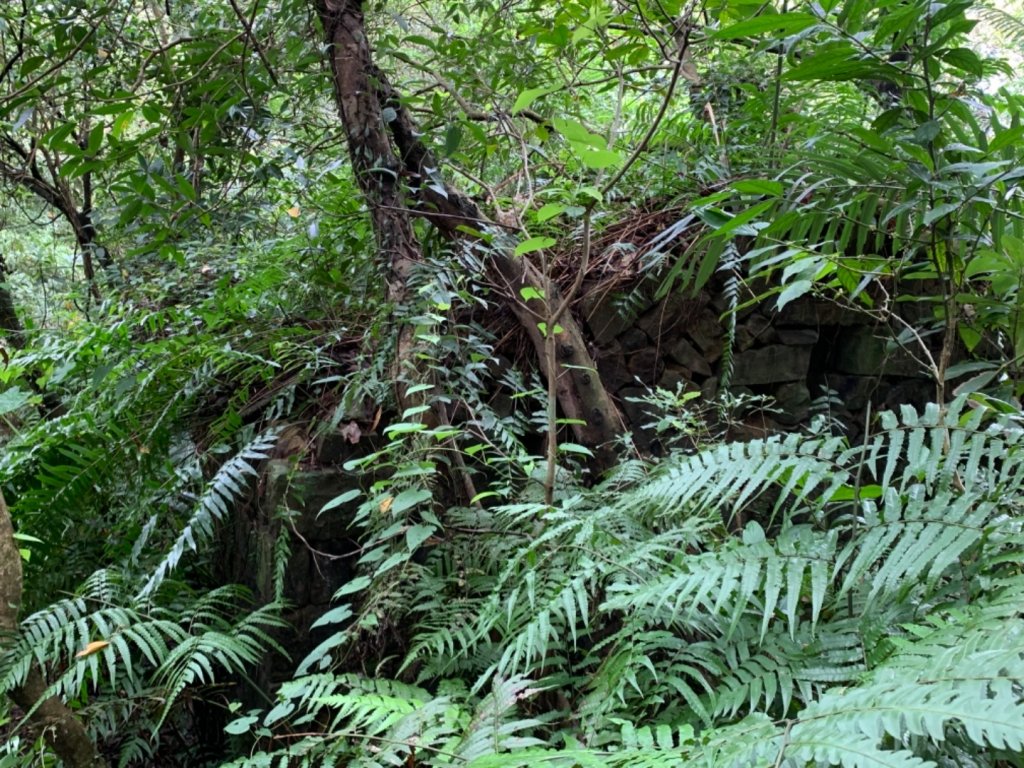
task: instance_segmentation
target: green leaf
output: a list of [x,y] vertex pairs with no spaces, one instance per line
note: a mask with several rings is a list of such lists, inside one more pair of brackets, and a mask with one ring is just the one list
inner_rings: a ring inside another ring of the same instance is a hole
[[548,85],[535,88],[529,89],[520,93],[513,105],[511,111],[513,115],[518,113],[526,109],[538,98],[558,90],[560,86],[552,86]]
[[782,196],[783,190],[782,182],[753,179],[735,181],[731,186],[734,191],[741,194],[762,195],[774,197]]
[[407,550],[414,553],[423,543],[433,535],[436,529],[435,526],[418,524],[407,528],[405,534]]
[[348,503],[360,497],[363,493],[361,489],[351,489],[337,496],[325,503],[318,514],[320,514]]
[[181,195],[190,201],[195,202],[196,200],[196,193],[194,188],[190,181],[182,174],[175,174],[175,183]]
[[20,73],[22,77],[26,77],[39,68],[44,63],[48,60],[49,57],[41,55],[34,56],[30,56],[25,58],[20,68]]
[[557,242],[555,238],[544,236],[537,236],[528,239],[517,245],[514,251],[514,255],[519,256],[547,248],[551,247]]
[[843,44],[833,48],[820,51],[802,60],[800,64],[785,73],[782,79],[795,81],[812,80],[834,81],[838,82],[866,78],[873,78],[883,80],[887,82],[891,81],[893,74],[890,70],[872,59],[862,59],[859,51],[849,44]]
[[542,292],[531,286],[526,286],[520,289],[520,295],[524,301],[539,300],[543,300],[544,297]]
[[617,151],[606,149],[597,149],[585,144],[574,142],[571,144],[578,153],[583,164],[592,169],[603,169],[620,164],[623,160],[622,156]]
[[1024,126],[1017,126],[1017,127],[1006,129],[998,132],[988,145],[988,152],[992,153],[1000,150],[1005,147],[1012,146],[1024,140]]
[[408,419],[430,410],[432,406],[428,404],[419,404],[421,405],[411,406],[405,409],[402,414],[402,419]]
[[445,141],[444,154],[450,157],[457,151],[461,143],[462,137],[462,130],[460,124],[454,123],[449,125],[445,135]]
[[12,131],[17,131],[27,123],[29,119],[33,116],[35,111],[34,107],[30,107],[21,111],[19,115],[12,125]]
[[717,227],[712,234],[716,237],[721,237],[734,234],[743,235],[756,235],[757,230],[753,225],[749,225],[755,218],[775,205],[775,200],[765,200],[733,216]]
[[792,34],[803,30],[817,23],[818,19],[811,14],[799,12],[780,14],[768,13],[738,22],[715,32],[709,37],[713,39],[732,39],[760,35],[768,32],[775,33]]
[[98,154],[102,144],[105,128],[103,124],[99,123],[90,130],[88,137],[87,147],[85,151],[86,155],[91,158],[95,158]]
[[941,123],[937,120],[929,120],[918,126],[913,135],[913,140],[920,144],[924,144],[935,139],[939,134],[941,130]]
[[798,280],[786,286],[781,292],[776,302],[776,309],[781,310],[785,305],[798,298],[810,292],[813,287],[813,282],[810,280]]
[[246,733],[250,730],[251,726],[258,722],[259,718],[253,715],[249,715],[236,719],[224,727],[224,731],[231,735],[241,735]]
[[961,207],[961,203],[945,203],[926,211],[923,217],[923,225],[928,226],[940,219],[956,211]]
[[431,499],[432,495],[430,491],[423,489],[408,489],[399,493],[393,500],[390,507],[389,512],[396,515],[402,513],[418,504]]
[[364,590],[372,584],[372,580],[369,576],[363,575],[355,578],[341,586],[334,594],[335,599]]
[[421,422],[402,422],[390,425],[383,432],[389,436],[413,433],[422,431],[427,429],[427,425]]
[[351,606],[347,604],[343,604],[332,609],[322,615],[311,625],[311,629],[342,623],[346,621],[354,615]]
[[0,415],[4,415],[12,412],[22,407],[30,402],[33,398],[33,394],[16,386],[7,389],[0,393]]
[[135,115],[134,111],[127,111],[118,115],[113,122],[111,129],[111,136],[116,139],[120,139],[124,134],[126,130],[130,127]]
[[578,122],[562,118],[554,118],[552,123],[557,131],[567,140],[572,143],[576,143],[591,147],[595,149],[604,149],[607,143],[604,138],[587,130],[583,125]]
[[[548,324],[545,322],[538,322],[537,326],[542,336],[545,337],[547,336],[547,332]],[[564,328],[560,325],[556,324],[554,327],[554,334],[557,335],[564,332]]]
[[585,455],[593,458],[593,454],[591,450],[585,446],[575,443],[567,442],[558,444],[558,450],[561,452]]
[[538,223],[542,223],[551,219],[561,214],[567,210],[567,205],[556,203],[548,203],[541,207],[535,214],[535,218]]
[[955,48],[946,51],[940,55],[940,58],[948,64],[977,77],[982,77],[984,74],[984,67],[981,59],[975,52],[967,48]]

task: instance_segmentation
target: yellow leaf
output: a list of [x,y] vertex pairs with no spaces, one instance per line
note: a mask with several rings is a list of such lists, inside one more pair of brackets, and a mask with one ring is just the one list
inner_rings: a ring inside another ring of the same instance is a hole
[[292,218],[298,218],[301,212],[299,206],[294,206],[287,209],[287,214]]
[[389,496],[380,502],[379,508],[381,513],[387,513],[390,509],[394,501],[393,497]]
[[93,641],[87,644],[84,649],[83,649],[76,654],[76,658],[84,658],[94,654],[111,644],[105,640],[99,640],[97,641]]

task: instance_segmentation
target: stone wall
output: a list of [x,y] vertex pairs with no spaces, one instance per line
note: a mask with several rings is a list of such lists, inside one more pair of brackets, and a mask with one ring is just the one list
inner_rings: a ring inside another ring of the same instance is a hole
[[[747,308],[737,314],[731,392],[771,396],[776,408],[761,419],[762,431],[789,430],[809,422],[813,400],[833,391],[833,413],[853,436],[861,430],[869,402],[874,409],[898,407],[902,403],[922,404],[935,396],[935,387],[925,368],[915,357],[920,351],[896,345],[892,330],[866,314],[805,296],[775,311],[774,300]],[[615,296],[590,293],[582,302],[582,313],[594,337],[595,357],[601,376],[618,400],[641,450],[655,448],[653,432],[640,428],[651,421],[647,404],[635,402],[656,386],[673,392],[679,386],[700,392],[708,402],[718,394],[723,366],[723,342],[727,332],[722,318],[727,306],[720,293],[704,292],[692,298],[674,294],[660,301],[634,302],[629,312]],[[907,322],[920,327],[927,305],[912,304]]]
[[351,524],[352,506],[320,513],[325,504],[348,490],[359,487],[365,478],[336,466],[313,468],[295,466],[296,457],[270,459],[263,469],[257,495],[246,508],[238,510],[224,543],[222,563],[225,581],[245,584],[252,590],[257,606],[274,600],[274,558],[281,536],[287,537],[288,553],[283,582],[283,596],[289,606],[284,615],[289,623],[287,630],[273,632],[275,639],[289,652],[290,660],[270,653],[253,676],[255,689],[241,691],[243,698],[259,703],[260,691],[270,691],[276,683],[289,677],[295,665],[334,631],[335,627],[314,628],[313,624],[333,606],[335,592],[354,577],[359,554],[358,533]]
[[[841,402],[835,413],[853,438],[862,430],[869,402],[876,409],[897,407],[903,403],[921,404],[934,397],[934,386],[920,364],[906,351],[892,345],[890,331],[863,315],[828,303],[801,298],[778,311],[766,303],[738,313],[731,388],[735,392],[771,396],[778,410],[759,418],[746,433],[733,431],[727,436],[741,439],[772,431],[792,430],[809,423],[812,401],[829,388]],[[350,444],[343,430],[320,438],[312,467],[296,467],[296,457],[272,459],[265,467],[259,496],[237,520],[225,548],[224,566],[231,580],[248,583],[260,604],[272,600],[274,551],[281,533],[287,533],[290,550],[285,576],[284,595],[292,607],[287,617],[293,628],[277,635],[292,657],[292,662],[269,658],[256,676],[257,686],[267,691],[334,628],[313,628],[314,621],[333,607],[332,594],[354,576],[358,554],[358,532],[352,529],[349,508],[318,514],[328,500],[373,480],[344,470],[341,464],[358,452],[372,449],[375,437],[367,434],[358,446]],[[699,391],[709,401],[718,394],[724,354],[724,301],[709,291],[692,298],[675,295],[625,311],[614,296],[591,294],[583,301],[583,315],[593,335],[595,357],[602,378],[619,402],[640,450],[658,451],[657,435],[641,426],[652,421],[648,405],[636,401],[656,386],[669,390]],[[307,446],[307,435],[296,442]]]

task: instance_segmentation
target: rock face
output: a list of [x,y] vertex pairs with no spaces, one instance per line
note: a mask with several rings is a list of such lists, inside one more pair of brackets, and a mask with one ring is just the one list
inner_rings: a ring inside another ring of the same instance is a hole
[[667,356],[674,362],[694,373],[704,376],[711,376],[712,372],[708,360],[684,337],[679,337],[667,349]]

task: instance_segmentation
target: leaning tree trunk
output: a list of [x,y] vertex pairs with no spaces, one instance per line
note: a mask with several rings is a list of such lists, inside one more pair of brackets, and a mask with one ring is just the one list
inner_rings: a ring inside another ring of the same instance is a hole
[[[350,155],[357,180],[369,204],[379,245],[388,259],[391,271],[389,287],[392,297],[405,298],[405,280],[421,253],[411,227],[410,214],[403,201],[401,179],[406,179],[421,203],[416,213],[425,216],[448,238],[472,237],[459,227],[464,224],[472,231],[490,226],[469,196],[448,185],[439,191],[435,180],[437,164],[420,138],[414,122],[384,73],[373,64],[360,0],[315,0],[330,52],[335,95],[347,136]],[[557,338],[557,398],[565,416],[572,420],[577,441],[595,449],[599,466],[609,466],[615,458],[610,444],[622,433],[622,420],[601,381],[579,325],[568,312],[559,322],[562,329]],[[522,301],[520,288],[534,287],[533,295],[544,295],[544,278],[528,259],[512,255],[512,248],[495,247],[490,254],[488,268],[535,347],[543,372],[549,375],[544,337],[538,326],[552,306],[559,306],[558,296]],[[385,120],[385,108],[392,119]]]
[[[388,298],[394,306],[400,307],[407,302],[409,279],[422,251],[413,229],[409,213],[403,205],[401,180],[402,166],[390,143],[381,106],[370,78],[372,63],[370,52],[364,33],[362,12],[359,3],[317,0],[318,11],[328,38],[335,97],[347,138],[350,160],[356,180],[369,205],[376,242],[388,266]],[[400,331],[396,361],[396,379],[401,379],[407,368],[414,367],[414,334],[412,326],[404,325]],[[405,396],[406,387],[396,382],[399,405],[404,408],[412,405]]]
[[[42,735],[67,768],[106,768],[106,763],[98,754],[83,725],[58,697],[46,696],[47,686],[39,669],[33,665],[21,685],[7,693],[17,706],[30,713],[29,724],[36,735]],[[0,650],[18,632],[18,614],[22,598],[23,579],[20,552],[13,535],[12,522],[2,494],[0,492]]]

